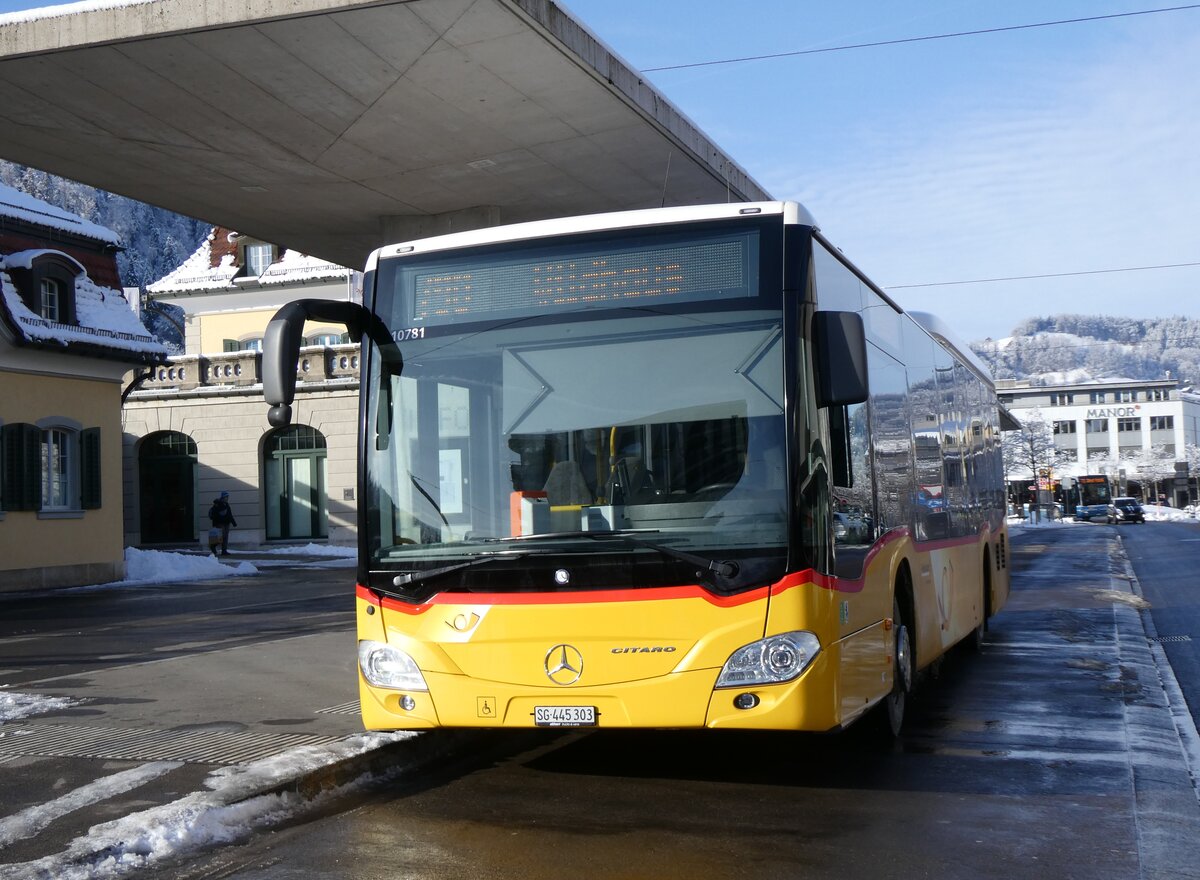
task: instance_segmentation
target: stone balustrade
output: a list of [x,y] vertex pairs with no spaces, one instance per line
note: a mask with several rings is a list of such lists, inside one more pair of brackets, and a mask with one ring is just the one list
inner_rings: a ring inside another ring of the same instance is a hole
[[[224,387],[232,389],[251,388],[262,383],[262,352],[247,350],[210,355],[188,355],[173,357],[169,363],[154,368],[154,374],[139,386],[139,393],[171,391],[183,392]],[[297,364],[298,390],[303,390],[304,383],[323,383],[335,380],[358,380],[361,350],[357,343],[331,346],[309,346],[301,349]]]

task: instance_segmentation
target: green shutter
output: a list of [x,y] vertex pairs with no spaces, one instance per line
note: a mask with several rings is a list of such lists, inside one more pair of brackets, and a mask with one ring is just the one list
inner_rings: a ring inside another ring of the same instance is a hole
[[1,426],[2,441],[3,493],[2,508],[7,511],[36,510],[41,507],[41,430],[35,425],[24,423],[15,423]]
[[97,509],[101,507],[102,466],[100,453],[101,445],[101,430],[97,427],[85,429],[81,433],[81,508],[86,509]]
[[240,344],[238,340],[226,339],[223,342],[223,352],[235,352],[240,350]]

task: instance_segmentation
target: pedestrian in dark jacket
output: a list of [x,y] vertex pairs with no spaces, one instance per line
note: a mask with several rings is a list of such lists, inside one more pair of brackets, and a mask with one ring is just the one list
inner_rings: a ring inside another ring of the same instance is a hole
[[[213,530],[210,534],[210,547],[213,553],[217,555],[216,546],[221,546],[220,555],[228,555],[228,539],[230,527],[237,524],[228,501],[230,494],[226,491],[222,491],[217,499],[215,499],[208,513]],[[219,533],[219,537],[213,537]]]

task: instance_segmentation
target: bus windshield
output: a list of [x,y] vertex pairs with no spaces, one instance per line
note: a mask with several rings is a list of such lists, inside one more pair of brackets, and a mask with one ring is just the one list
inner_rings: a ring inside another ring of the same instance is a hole
[[[724,300],[711,290],[664,304],[650,295],[635,297],[637,305],[535,314],[505,299],[503,312],[456,324],[429,321],[417,333],[408,328],[413,297],[411,261],[402,273],[381,271],[379,313],[405,329],[403,375],[382,373],[375,357],[366,381],[368,435],[365,439],[367,550],[372,571],[405,573],[395,583],[428,581],[422,574],[447,572],[439,589],[486,581],[491,589],[524,588],[561,570],[564,558],[583,553],[638,567],[637,579],[622,573],[622,582],[653,586],[697,581],[696,560],[720,560],[720,589],[733,589],[783,571],[788,528],[784,436],[784,342],[780,295],[763,295],[757,279],[741,280]],[[466,578],[453,574],[481,555],[498,557]],[[605,585],[602,561],[590,576],[596,587]],[[389,291],[401,304],[382,301]]]

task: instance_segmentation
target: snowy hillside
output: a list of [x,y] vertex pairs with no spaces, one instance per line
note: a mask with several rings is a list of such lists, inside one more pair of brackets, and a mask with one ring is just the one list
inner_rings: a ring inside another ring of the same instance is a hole
[[1200,321],[1181,317],[1142,319],[1087,315],[1059,315],[1050,317],[1028,319],[1014,328],[1012,336],[997,340],[988,339],[971,342],[971,348],[991,369],[996,378],[1028,379],[1037,384],[1056,384],[1088,381],[1094,379],[1131,379],[1140,380],[1176,378],[1188,383],[1200,380]]

